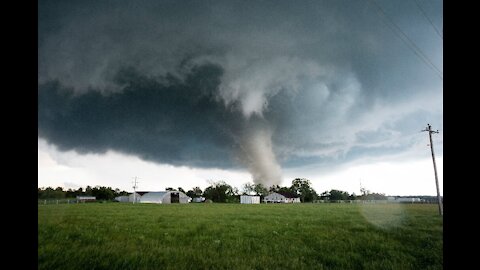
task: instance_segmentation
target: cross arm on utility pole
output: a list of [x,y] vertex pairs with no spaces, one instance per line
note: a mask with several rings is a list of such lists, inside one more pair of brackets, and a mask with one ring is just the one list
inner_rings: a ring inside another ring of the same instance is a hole
[[426,131],[430,132],[429,133],[429,136],[431,152],[433,163],[435,176],[437,195],[439,208],[439,212],[443,217],[443,206],[440,194],[439,188],[437,171],[433,145],[432,137],[432,133],[439,133],[439,131],[433,131],[430,124],[427,124],[427,128],[421,132]]

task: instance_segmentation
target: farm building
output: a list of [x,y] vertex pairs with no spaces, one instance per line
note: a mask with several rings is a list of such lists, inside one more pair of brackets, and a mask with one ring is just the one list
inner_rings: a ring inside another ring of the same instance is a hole
[[76,196],[77,203],[78,202],[83,202],[96,201],[96,197],[92,196]]
[[139,200],[140,203],[156,203],[160,204],[181,203],[189,203],[191,200],[191,198],[182,192],[178,191],[163,191],[159,192],[147,192],[141,195],[140,199]]
[[135,192],[135,197],[133,193],[128,196],[129,197],[128,202],[133,202],[134,200],[134,196],[135,198],[135,203],[136,203],[140,202],[140,198],[145,194],[149,192],[143,191],[137,191],[139,192]]
[[408,198],[402,197],[398,197],[400,198],[396,198],[396,202],[412,203],[416,202],[420,202],[423,201],[419,198],[415,198],[407,197]]
[[259,204],[260,202],[260,196],[242,195],[240,197],[240,203],[243,204]]
[[300,199],[297,195],[290,193],[282,192],[276,193],[278,192],[275,192],[271,193],[264,198],[264,202],[267,203],[300,203]]
[[[179,191],[167,191],[155,192],[142,191],[135,192],[135,203],[158,203],[162,204],[177,203],[189,203],[192,199],[185,194]],[[123,202],[134,202],[134,195],[133,193],[127,196],[120,196],[115,198],[116,201]]]
[[194,197],[196,198],[192,198],[192,202],[199,203],[201,203],[205,201],[205,197]]
[[115,197],[114,200],[120,202],[129,202],[129,196],[117,196],[119,197]]

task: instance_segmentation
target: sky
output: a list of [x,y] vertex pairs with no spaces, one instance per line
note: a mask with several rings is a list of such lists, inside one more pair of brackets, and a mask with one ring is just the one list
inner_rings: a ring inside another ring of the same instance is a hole
[[392,195],[436,195],[435,181],[428,134],[420,131],[429,124],[440,133],[433,136],[441,193],[443,193],[443,1],[338,1],[68,1],[39,1],[38,42],[38,186],[72,188],[101,185],[131,191],[133,176],[139,177],[139,190],[163,190],[167,187],[190,189],[197,186],[203,189],[213,182],[222,180],[239,188],[247,182],[288,186],[294,178],[308,178],[317,192],[338,189],[359,194],[361,185],[370,191]]

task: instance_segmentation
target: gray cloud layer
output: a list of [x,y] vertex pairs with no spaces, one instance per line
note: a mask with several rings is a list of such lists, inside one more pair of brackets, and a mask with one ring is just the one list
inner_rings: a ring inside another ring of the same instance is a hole
[[[228,168],[246,166],[257,181],[269,184],[278,183],[281,176],[281,166],[297,166],[315,162],[338,161],[372,155],[403,151],[415,143],[408,135],[424,127],[427,121],[442,129],[442,83],[381,21],[374,8],[365,1],[306,1],[299,3],[288,1],[148,1],[123,2],[119,1],[87,2],[42,1],[39,6],[39,136],[65,150],[74,149],[80,152],[102,152],[111,148],[157,162],[191,166]],[[386,11],[418,44],[438,66],[442,67],[442,43],[412,3],[381,2]],[[441,3],[429,3],[425,7],[436,23],[441,24]]]

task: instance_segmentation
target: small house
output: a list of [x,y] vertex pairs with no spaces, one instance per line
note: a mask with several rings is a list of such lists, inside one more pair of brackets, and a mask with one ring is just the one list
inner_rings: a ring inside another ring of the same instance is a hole
[[273,192],[266,196],[265,195],[264,202],[267,203],[299,203],[301,202],[299,196],[293,193],[287,192]]

